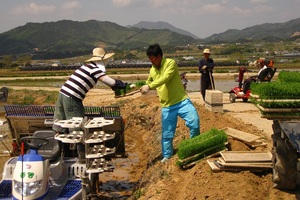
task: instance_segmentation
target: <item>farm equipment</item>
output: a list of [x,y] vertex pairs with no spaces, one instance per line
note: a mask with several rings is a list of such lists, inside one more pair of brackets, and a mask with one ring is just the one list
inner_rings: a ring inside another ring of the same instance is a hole
[[[247,80],[249,81],[245,82],[244,77],[244,73],[247,72],[248,69],[246,67],[242,66],[239,69],[239,73],[237,79],[236,77],[235,81],[238,82],[238,86],[233,88],[229,91],[229,100],[232,104],[233,103],[237,100],[235,99],[241,99],[244,101],[242,102],[247,102],[250,97],[251,92],[250,87],[251,82],[270,82],[274,75],[277,69],[277,68],[271,69],[273,68],[267,68],[266,70],[262,71],[260,75],[258,76],[252,76]],[[250,89],[247,89],[245,92],[244,89],[245,87]],[[248,84],[248,86],[245,86],[245,84]]]
[[286,108],[264,108],[260,107],[260,110],[263,112],[262,117],[273,121],[272,127],[273,131],[272,139],[273,141],[272,155],[273,171],[273,178],[274,188],[287,190],[291,190],[296,189],[297,185],[300,186],[300,118],[296,116],[289,116],[283,113],[285,112],[294,113],[299,111],[298,109]]
[[261,113],[261,117],[269,120],[273,120],[272,129],[273,127],[273,133],[272,137],[273,141],[272,155],[273,171],[273,186],[278,189],[293,190],[300,186],[300,118],[299,114],[300,108],[300,95],[300,72],[280,72],[278,76],[278,81],[273,82],[268,85],[263,85],[257,84],[252,87],[253,93],[252,95],[253,101],[259,109]]
[[[288,111],[283,109],[280,112],[280,109],[265,109],[264,113],[262,117],[273,121],[272,127],[273,131],[272,139],[273,141],[272,156],[272,160],[273,178],[274,188],[286,190],[291,190],[296,189],[297,185],[300,186],[300,118],[295,117],[291,118],[291,117],[285,115],[281,115],[282,111]],[[271,117],[271,112],[278,114]],[[289,112],[300,112],[298,111],[292,111],[292,108]]]
[[[124,139],[124,122],[120,114],[119,107],[85,107],[86,115],[84,118],[73,118],[69,120],[63,120],[53,121],[53,115],[54,107],[44,106],[29,106],[7,105],[5,107],[7,121],[11,130],[14,143],[14,152],[20,156],[10,158],[5,164],[2,180],[0,184],[0,199],[90,199],[97,199],[100,193],[99,188],[99,175],[104,172],[112,172],[115,168],[113,160],[115,158],[126,157]],[[52,124],[69,129],[70,134],[60,134],[51,129]],[[77,148],[80,144],[84,147],[83,151],[77,152]],[[78,159],[78,154],[83,152],[84,160]]]
[[282,119],[278,120],[273,120],[273,133],[272,137],[273,141],[273,160],[272,158],[273,166],[273,179],[274,187],[280,189],[286,189],[291,190],[296,189],[296,187],[300,185],[300,164],[299,160],[300,150],[300,121],[289,120],[285,119],[286,120]]
[[243,93],[243,82],[244,74],[247,70],[247,68],[242,66],[242,67],[239,68],[239,72],[238,76],[235,80],[235,82],[238,82],[238,86],[233,88],[229,91],[229,99],[231,103],[233,103],[237,100],[235,99],[243,99],[243,102],[247,102],[249,97],[250,97],[250,89],[249,91],[248,89],[246,93]]

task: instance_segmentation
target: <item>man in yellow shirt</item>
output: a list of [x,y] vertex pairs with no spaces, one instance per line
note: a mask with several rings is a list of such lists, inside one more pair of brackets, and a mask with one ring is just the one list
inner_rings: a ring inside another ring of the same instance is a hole
[[200,134],[200,120],[196,109],[185,91],[181,81],[178,67],[176,63],[173,59],[165,58],[164,59],[162,50],[158,44],[154,44],[149,46],[146,52],[147,55],[152,64],[146,84],[140,88],[142,94],[146,94],[152,89],[156,89],[158,94],[160,103],[162,107],[162,141],[161,139],[162,147],[162,153],[163,159],[160,161],[165,162],[174,154],[173,141],[174,136],[176,129],[178,116],[185,120],[185,125],[189,128],[190,132],[190,138],[194,137]]

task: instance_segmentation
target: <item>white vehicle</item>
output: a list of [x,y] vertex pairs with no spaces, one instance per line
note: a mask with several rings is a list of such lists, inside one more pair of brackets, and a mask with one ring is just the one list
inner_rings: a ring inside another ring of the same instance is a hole
[[[115,166],[112,160],[118,154],[124,154],[124,145],[119,149],[115,148],[116,144],[124,142],[122,135],[124,130],[124,124],[123,120],[119,115],[119,111],[115,106],[112,110],[105,108],[101,109],[102,115],[108,115],[111,117],[75,118],[68,120],[52,121],[54,124],[70,130],[70,134],[60,134],[51,129],[45,130],[38,130],[31,134],[18,138],[21,145],[20,150],[20,155],[11,158],[5,163],[2,180],[0,183],[0,199],[20,199],[24,200],[41,199],[91,199],[99,197],[99,193],[98,189],[100,173],[114,170]],[[84,149],[84,162],[79,162],[76,146],[83,143]],[[26,107],[25,110],[38,110]],[[11,119],[7,117],[9,124]],[[92,109],[94,113],[94,108],[87,108]]]

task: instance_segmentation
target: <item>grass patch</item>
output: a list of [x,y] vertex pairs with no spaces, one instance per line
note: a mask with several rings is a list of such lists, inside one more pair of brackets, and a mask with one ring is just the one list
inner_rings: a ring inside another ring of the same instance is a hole
[[57,99],[58,95],[59,92],[57,91],[36,90],[28,90],[30,89],[23,90],[19,90],[9,89],[7,101],[5,104],[9,104],[28,105],[54,105]]
[[136,200],[142,197],[144,193],[145,192],[141,189],[138,189],[134,191],[132,196],[134,200]]

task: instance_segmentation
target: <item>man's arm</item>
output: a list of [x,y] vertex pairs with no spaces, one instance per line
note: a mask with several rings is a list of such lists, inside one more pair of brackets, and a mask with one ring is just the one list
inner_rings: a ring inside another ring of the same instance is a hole
[[122,82],[122,81],[117,79],[113,79],[106,75],[99,78],[99,80],[105,84],[111,87],[113,90],[118,89],[125,89],[127,84],[127,83]]

